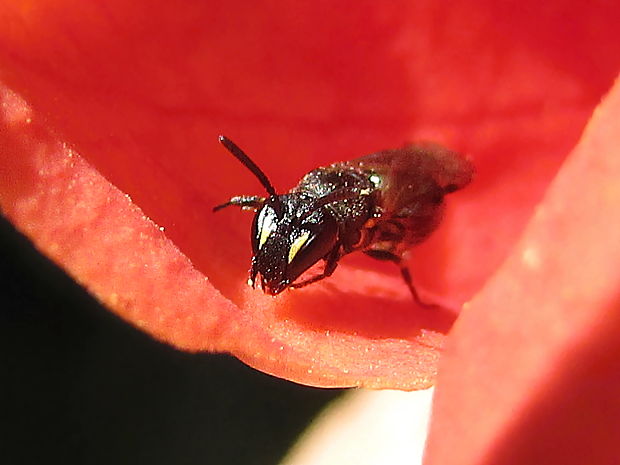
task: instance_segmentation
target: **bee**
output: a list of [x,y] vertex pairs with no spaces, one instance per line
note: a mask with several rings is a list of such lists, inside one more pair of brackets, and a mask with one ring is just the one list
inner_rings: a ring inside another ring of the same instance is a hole
[[[471,180],[474,172],[472,164],[454,152],[433,144],[408,145],[402,148],[382,151],[351,160],[317,168],[306,174],[294,188],[283,194],[278,194],[266,175],[239,147],[226,137],[219,135],[219,140],[228,151],[253,173],[265,189],[268,196],[234,196],[227,202],[214,207],[214,213],[231,205],[255,212],[251,234],[252,256],[249,283],[254,288],[258,278],[263,292],[274,296],[289,288],[300,288],[331,276],[344,255],[360,251],[376,259],[390,261],[397,265],[416,303],[425,307],[435,307],[421,300],[413,284],[410,272],[406,264],[409,250],[429,237],[439,224],[444,210],[444,196],[465,187]],[[321,273],[305,279],[300,279],[305,272],[322,259],[324,266]]]

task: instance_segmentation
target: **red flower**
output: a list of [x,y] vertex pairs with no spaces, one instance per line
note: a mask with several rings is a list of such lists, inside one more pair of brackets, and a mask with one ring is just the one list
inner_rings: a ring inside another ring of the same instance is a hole
[[[474,297],[458,324],[445,365],[445,387],[438,390],[438,409],[450,408],[485,385],[502,384],[505,406],[513,405],[510,386],[539,385],[542,369],[562,373],[568,334],[585,344],[593,335],[593,326],[613,305],[618,289],[612,264],[617,263],[615,166],[616,132],[603,128],[614,123],[613,95],[555,182],[551,182],[618,70],[618,8],[614,5],[513,5],[477,2],[445,5],[430,2],[356,3],[354,8],[285,2],[267,5],[151,2],[106,4],[77,2],[31,3],[8,1],[0,5],[0,73],[6,86],[2,91],[0,208],[10,220],[112,310],[157,337],[184,349],[229,351],[256,368],[296,381],[321,386],[357,385],[413,389],[433,384],[440,352],[454,316],[414,309],[396,270],[355,256],[345,260],[330,280],[273,299],[245,286],[249,257],[249,217],[233,211],[213,215],[210,208],[237,193],[262,193],[258,182],[216,144],[219,132],[232,137],[258,161],[282,192],[313,167],[419,139],[431,139],[471,155],[478,173],[470,188],[451,197],[446,221],[433,238],[417,250],[411,264],[418,287],[441,297],[454,308]],[[547,359],[528,344],[547,345],[550,340],[556,355]],[[525,377],[510,384],[504,369]],[[515,246],[527,223],[526,236]]]

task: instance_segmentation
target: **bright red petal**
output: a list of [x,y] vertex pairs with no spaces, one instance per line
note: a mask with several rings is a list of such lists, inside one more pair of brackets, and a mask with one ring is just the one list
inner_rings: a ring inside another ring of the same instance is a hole
[[[67,0],[49,3],[6,1],[0,7],[0,71],[5,82],[28,101],[33,123],[25,124],[10,111],[4,112],[3,143],[10,144],[14,160],[1,161],[11,180],[0,194],[2,210],[48,254],[119,314],[160,338],[184,348],[229,351],[264,371],[311,384],[417,388],[432,384],[440,349],[454,315],[416,311],[395,270],[353,257],[344,261],[331,280],[271,300],[245,286],[249,257],[249,217],[233,211],[213,215],[210,208],[235,194],[262,192],[251,176],[216,144],[217,134],[225,133],[253,155],[281,190],[294,185],[302,174],[319,165],[353,157],[420,138],[432,139],[472,155],[479,173],[472,187],[453,196],[444,225],[428,243],[418,249],[412,264],[418,286],[439,295],[454,307],[471,297],[503,260],[616,70],[616,62],[600,51],[618,29],[603,7],[576,10],[570,1],[562,11],[537,9],[537,19],[548,22],[542,29],[522,2],[510,7],[482,3],[441,5],[434,2],[357,2],[355,8],[287,2],[265,4],[193,2],[180,6],[166,2],[83,2]],[[90,163],[74,155],[70,163],[64,141]],[[165,227],[165,236],[143,214]],[[112,188],[99,173],[133,199]],[[74,216],[79,208],[92,216]]]
[[551,463],[574,464],[592,463],[603,464],[618,462],[617,436],[620,431],[620,372],[618,358],[620,351],[620,240],[620,80],[596,112],[581,141],[564,165],[539,206],[523,237],[507,261],[462,314],[454,329],[441,366],[426,464],[501,464]]

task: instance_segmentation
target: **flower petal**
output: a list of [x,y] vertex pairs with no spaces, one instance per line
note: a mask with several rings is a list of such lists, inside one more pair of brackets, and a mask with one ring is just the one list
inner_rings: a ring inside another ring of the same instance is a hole
[[[455,314],[415,310],[395,269],[367,260],[347,257],[330,280],[272,299],[247,289],[249,216],[241,220],[237,212],[210,213],[211,207],[238,193],[261,193],[260,186],[214,142],[220,132],[234,138],[258,160],[276,186],[292,186],[306,172],[319,165],[353,157],[422,137],[471,153],[479,172],[473,187],[453,196],[443,227],[416,252],[412,265],[418,287],[441,296],[452,308],[471,297],[505,257],[600,96],[616,69],[605,53],[590,53],[607,43],[617,25],[595,8],[567,8],[571,21],[553,22],[555,11],[540,11],[550,25],[543,30],[520,11],[524,4],[505,9],[485,4],[456,3],[448,9],[435,2],[358,3],[355,8],[285,2],[266,4],[196,2],[179,7],[168,2],[76,2],[69,0],[50,3],[7,1],[0,4],[0,58],[2,78],[29,103],[10,104],[16,97],[5,92],[9,107],[27,107],[32,123],[6,110],[2,140],[12,146],[13,159],[0,161],[12,177],[0,197],[3,211],[46,252],[116,312],[160,338],[187,349],[230,351],[257,368],[298,381],[323,386],[361,385],[412,389],[432,384],[441,347]],[[593,18],[601,17],[594,33],[578,33]],[[567,55],[565,43],[584,45]],[[596,75],[583,72],[585,57]],[[165,236],[146,216],[165,228]]]
[[392,465],[421,463],[430,415],[430,408],[433,389],[414,392],[356,390],[351,391],[327,407],[301,436],[299,441],[279,465],[313,465],[346,464],[369,465],[388,463]]
[[518,245],[504,265],[462,314],[454,329],[441,366],[427,451],[427,464],[614,463],[617,459],[617,433],[620,429],[620,405],[616,399],[620,384],[619,355],[620,257],[620,183],[620,79],[595,113],[581,140],[550,187]]

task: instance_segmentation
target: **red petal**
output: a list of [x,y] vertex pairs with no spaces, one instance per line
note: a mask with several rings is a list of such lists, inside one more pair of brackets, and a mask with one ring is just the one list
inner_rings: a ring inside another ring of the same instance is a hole
[[[7,111],[2,138],[12,145],[13,160],[5,160],[2,169],[12,169],[12,182],[0,188],[0,205],[13,222],[95,294],[125,318],[181,348],[230,351],[259,369],[311,384],[417,388],[432,383],[440,348],[453,316],[415,311],[394,269],[350,257],[329,281],[272,299],[247,289],[249,219],[231,211],[212,216],[211,207],[235,194],[261,192],[255,181],[216,144],[217,134],[226,133],[252,154],[280,189],[294,185],[301,175],[318,165],[357,156],[418,138],[430,138],[473,155],[479,174],[471,188],[454,196],[443,228],[417,252],[414,269],[419,286],[442,296],[454,306],[472,296],[505,256],[616,69],[617,63],[598,51],[618,30],[612,17],[589,5],[582,12],[568,6],[561,21],[552,21],[557,11],[535,10],[550,23],[541,29],[521,2],[506,10],[483,4],[455,4],[448,9],[434,2],[357,3],[355,8],[285,2],[270,5],[191,3],[181,7],[165,2],[66,2],[47,4],[4,1],[0,8],[0,61],[3,79],[31,104],[34,124],[10,123],[15,114]],[[71,161],[47,128],[86,158],[102,174],[140,206],[141,212],[77,156]],[[165,237],[142,213],[166,228]],[[88,220],[74,214],[77,210],[91,212]],[[594,17],[598,26],[582,33]]]
[[595,114],[580,143],[568,159],[539,206],[523,237],[507,261],[461,316],[452,334],[442,365],[435,400],[434,416],[428,446],[427,463],[434,464],[613,463],[617,462],[617,434],[620,429],[620,371],[618,366],[620,319],[620,240],[620,183],[620,85],[620,80]]

